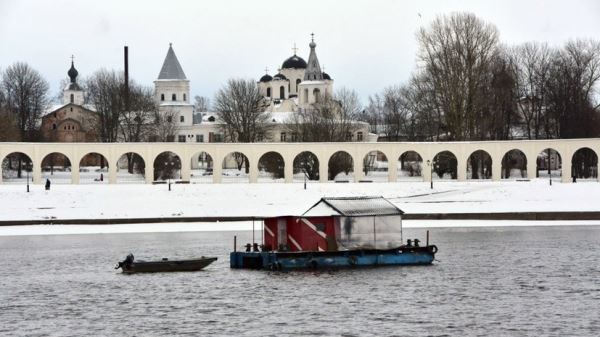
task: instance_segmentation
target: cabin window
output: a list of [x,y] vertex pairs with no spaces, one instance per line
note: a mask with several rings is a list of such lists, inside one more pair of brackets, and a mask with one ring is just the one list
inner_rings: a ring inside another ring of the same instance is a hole
[[172,101],[176,101],[176,94],[172,94]]

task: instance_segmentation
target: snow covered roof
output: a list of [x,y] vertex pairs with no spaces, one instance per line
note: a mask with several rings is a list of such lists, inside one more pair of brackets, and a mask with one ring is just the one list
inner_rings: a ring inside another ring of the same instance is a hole
[[353,217],[374,216],[380,216],[401,215],[405,213],[382,196],[377,197],[340,197],[330,198],[324,197],[301,216],[349,216]]
[[[48,107],[43,113],[41,117],[43,117],[63,108],[70,105],[79,106],[79,105],[72,103],[68,103],[66,104],[53,104]],[[96,110],[94,106],[94,105],[89,104],[85,104],[80,107],[82,107],[87,110],[95,112]]]

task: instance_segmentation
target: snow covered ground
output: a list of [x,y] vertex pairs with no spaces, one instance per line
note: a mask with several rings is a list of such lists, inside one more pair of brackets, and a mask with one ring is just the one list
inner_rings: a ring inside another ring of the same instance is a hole
[[169,193],[167,185],[53,185],[50,191],[45,191],[43,185],[31,185],[31,193],[26,193],[25,185],[0,185],[0,220],[118,218],[229,216],[270,216],[286,214],[295,215],[302,213],[324,196],[344,196],[381,195],[391,200],[407,213],[523,212],[532,211],[600,211],[600,182],[590,182],[564,184],[554,181],[551,187],[544,178],[527,182],[505,181],[501,182],[482,181],[472,182],[435,182],[433,191],[427,182],[375,183],[311,183],[305,191],[301,183],[289,184],[173,184]]

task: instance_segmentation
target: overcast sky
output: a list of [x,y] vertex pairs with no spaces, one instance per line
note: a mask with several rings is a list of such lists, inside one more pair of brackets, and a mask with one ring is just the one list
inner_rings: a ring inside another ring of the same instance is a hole
[[419,27],[428,25],[437,15],[466,10],[499,27],[501,42],[511,45],[533,40],[546,41],[553,45],[559,45],[572,38],[587,38],[600,39],[600,0],[543,1],[523,0],[484,1],[434,1],[350,0],[344,1],[312,0],[288,1],[281,0],[199,1],[74,1],[64,0],[16,1],[0,0],[0,70],[17,61],[27,62],[49,81],[53,97],[58,92],[61,79],[66,78],[71,54],[75,54],[75,63],[81,78],[100,68],[123,69],[123,46],[128,44],[130,56],[130,77],[149,87],[158,75],[170,41],[191,85],[191,94],[212,97],[228,78],[235,77],[258,79],[267,67],[273,76],[286,58],[292,55],[293,44],[297,43],[299,56],[308,59],[310,33],[314,32],[319,60],[335,81],[335,89],[343,86],[355,89],[366,103],[366,98],[388,86],[406,81],[415,66],[415,33]]

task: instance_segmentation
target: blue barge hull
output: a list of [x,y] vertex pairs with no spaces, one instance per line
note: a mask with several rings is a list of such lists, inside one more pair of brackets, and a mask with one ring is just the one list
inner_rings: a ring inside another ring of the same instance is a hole
[[235,268],[258,269],[277,270],[334,268],[368,266],[414,265],[427,265],[432,263],[435,257],[437,250],[437,246],[414,247],[403,247],[387,250],[356,250],[325,252],[302,251],[298,252],[278,252],[274,251],[260,252],[234,252],[230,253],[230,267]]

